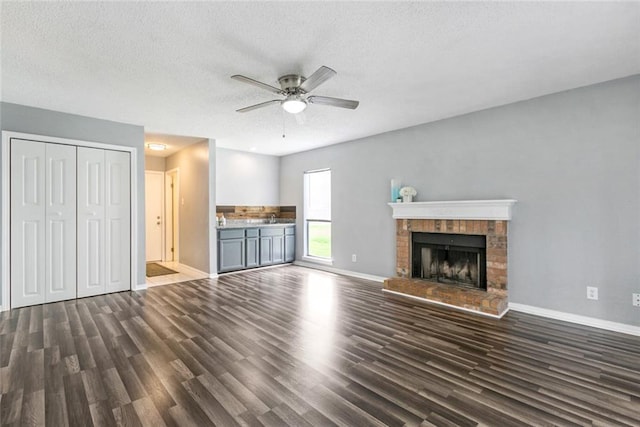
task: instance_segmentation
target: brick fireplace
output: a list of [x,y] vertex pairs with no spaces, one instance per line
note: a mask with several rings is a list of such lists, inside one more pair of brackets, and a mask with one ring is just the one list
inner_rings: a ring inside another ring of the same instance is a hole
[[[508,277],[507,273],[508,259],[507,247],[508,241],[508,225],[514,200],[391,203],[396,221],[396,277],[385,280],[384,291],[422,299],[434,303],[444,304],[494,317],[500,317],[507,311],[508,301]],[[486,257],[482,259],[486,264],[486,290],[453,285],[415,277],[415,266],[412,270],[412,233],[438,233],[450,235],[482,236],[486,237]]]

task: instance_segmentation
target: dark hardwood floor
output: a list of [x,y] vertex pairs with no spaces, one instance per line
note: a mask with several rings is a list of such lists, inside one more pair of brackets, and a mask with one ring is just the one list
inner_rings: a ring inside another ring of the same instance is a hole
[[386,296],[381,291],[381,284],[290,266],[157,287],[139,293],[122,293],[14,310],[0,314],[0,420],[3,425],[89,426],[93,425],[208,426],[262,425],[271,426],[339,425],[343,426],[604,425],[640,426],[640,338],[511,312],[499,321]]

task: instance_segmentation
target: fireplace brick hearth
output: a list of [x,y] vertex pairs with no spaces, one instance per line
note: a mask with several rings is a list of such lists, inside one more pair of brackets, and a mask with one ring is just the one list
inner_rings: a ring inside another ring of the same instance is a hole
[[[385,280],[384,290],[391,291],[463,308],[494,316],[500,316],[507,310],[508,302],[507,290],[508,286],[507,269],[507,221],[499,220],[434,219],[396,219],[396,277]],[[470,289],[456,286],[433,282],[418,278],[411,278],[411,232],[444,233],[453,234],[482,235],[486,236],[486,260],[487,290]]]

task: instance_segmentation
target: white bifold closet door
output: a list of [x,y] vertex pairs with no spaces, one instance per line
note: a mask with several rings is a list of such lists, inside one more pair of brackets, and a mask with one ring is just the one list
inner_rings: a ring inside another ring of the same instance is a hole
[[77,296],[83,297],[130,289],[130,166],[129,153],[91,148],[78,147],[78,192],[77,196],[78,222],[78,273]]
[[69,299],[76,297],[76,147],[23,140],[12,140],[11,147],[11,307],[19,307]]

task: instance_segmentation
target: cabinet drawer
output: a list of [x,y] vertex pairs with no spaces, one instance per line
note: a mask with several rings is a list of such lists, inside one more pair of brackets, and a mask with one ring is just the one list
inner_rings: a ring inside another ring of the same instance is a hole
[[244,229],[230,229],[226,230],[219,230],[219,239],[222,240],[239,238],[243,238],[244,236]]
[[280,236],[284,235],[284,228],[264,228],[260,229],[260,236],[262,237],[275,236]]
[[289,227],[285,228],[285,235],[294,235],[295,233],[295,227]]
[[258,237],[259,233],[257,228],[256,230],[255,228],[253,229],[246,229],[246,237]]

